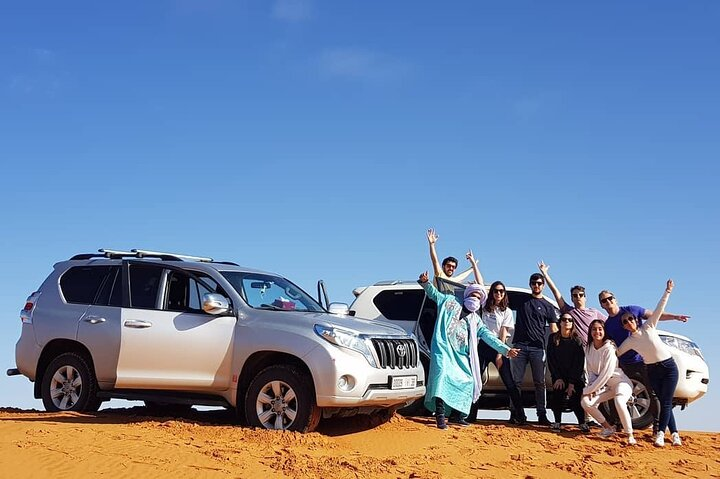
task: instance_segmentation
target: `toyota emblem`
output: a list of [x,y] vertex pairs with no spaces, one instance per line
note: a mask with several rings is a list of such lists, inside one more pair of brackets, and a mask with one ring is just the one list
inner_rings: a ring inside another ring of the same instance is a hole
[[406,349],[405,345],[401,344],[396,346],[396,351],[399,357],[404,357],[406,353]]

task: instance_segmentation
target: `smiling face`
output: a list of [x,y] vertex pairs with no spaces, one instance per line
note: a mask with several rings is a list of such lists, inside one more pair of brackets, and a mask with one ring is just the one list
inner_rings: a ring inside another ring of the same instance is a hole
[[454,261],[450,260],[446,260],[442,266],[443,271],[447,277],[452,277],[457,267],[457,263]]
[[571,291],[571,299],[573,303],[576,308],[585,309],[586,305],[586,296],[584,288],[579,286],[575,286]]
[[589,335],[592,340],[593,344],[597,347],[601,346],[605,340],[605,332],[604,323],[599,320],[595,320],[590,324],[589,329]]
[[574,326],[574,322],[573,317],[568,314],[562,314],[560,318],[560,328],[561,334],[565,337],[569,336],[572,332]]
[[609,316],[613,316],[617,315],[620,309],[617,303],[617,301],[613,293],[606,290],[602,290],[599,294],[598,298],[601,306],[608,314]]
[[624,313],[621,320],[624,329],[628,330],[629,332],[633,333],[638,330],[637,322],[637,318],[633,315],[629,313]]

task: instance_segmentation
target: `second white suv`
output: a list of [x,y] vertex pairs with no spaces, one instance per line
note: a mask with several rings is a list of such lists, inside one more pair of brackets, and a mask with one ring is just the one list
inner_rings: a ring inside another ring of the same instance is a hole
[[[353,292],[356,298],[350,307],[350,315],[376,320],[388,320],[400,326],[406,331],[416,335],[420,346],[420,359],[427,373],[429,366],[429,351],[437,314],[436,304],[428,298],[417,281],[382,281],[369,286],[356,288]],[[659,330],[661,339],[669,346],[680,371],[680,377],[673,402],[683,408],[700,398],[707,392],[709,377],[708,367],[697,344],[686,337]],[[483,379],[483,389],[481,397],[476,405],[480,409],[506,409],[509,405],[509,399],[505,388],[494,364],[489,364]],[[635,428],[644,428],[651,424],[650,399],[647,386],[633,379],[635,388],[629,407]],[[534,407],[535,396],[531,373],[529,367],[523,380],[523,400],[526,407]],[[510,306],[515,315],[516,307],[522,297],[532,294],[527,288],[506,287]],[[426,413],[422,401],[418,401],[401,412],[410,414]],[[455,287],[456,295],[461,299],[464,286],[447,281]],[[605,412],[611,415],[615,414],[614,407],[605,404]],[[546,298],[551,304],[557,305],[552,299]],[[545,381],[550,385],[549,372]],[[507,342],[512,344],[512,334]]]

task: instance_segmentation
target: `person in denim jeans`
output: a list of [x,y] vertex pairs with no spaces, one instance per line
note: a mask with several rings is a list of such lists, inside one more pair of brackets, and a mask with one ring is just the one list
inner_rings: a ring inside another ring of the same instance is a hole
[[530,278],[529,283],[532,294],[521,302],[517,307],[516,324],[513,346],[521,351],[511,362],[512,374],[518,389],[521,389],[524,375],[528,363],[530,363],[535,391],[536,407],[539,424],[547,426],[551,424],[547,417],[545,390],[545,371],[546,325],[549,325],[552,333],[558,332],[559,311],[543,297],[542,293],[545,283],[544,275],[535,272]]
[[654,445],[658,447],[664,446],[665,429],[669,428],[672,438],[672,444],[678,446],[682,444],[674,418],[672,401],[679,377],[678,369],[669,349],[661,340],[656,328],[674,286],[674,282],[670,279],[666,284],[666,288],[657,306],[650,317],[642,326],[638,327],[638,318],[630,312],[623,313],[621,321],[624,328],[631,334],[616,351],[619,356],[632,349],[641,354],[648,371],[649,378],[660,403],[659,426],[655,438]]

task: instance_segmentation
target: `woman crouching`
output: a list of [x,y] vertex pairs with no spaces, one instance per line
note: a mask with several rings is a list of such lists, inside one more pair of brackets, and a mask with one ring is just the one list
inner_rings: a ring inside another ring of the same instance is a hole
[[584,388],[581,403],[583,408],[599,423],[604,427],[599,436],[607,438],[614,434],[615,428],[610,425],[599,409],[600,404],[610,399],[614,399],[615,406],[627,437],[628,445],[636,445],[637,443],[633,435],[632,423],[627,404],[632,395],[633,387],[630,380],[619,367],[615,344],[606,337],[604,322],[600,320],[594,320],[589,324],[588,343],[585,352],[588,377],[588,385]]

